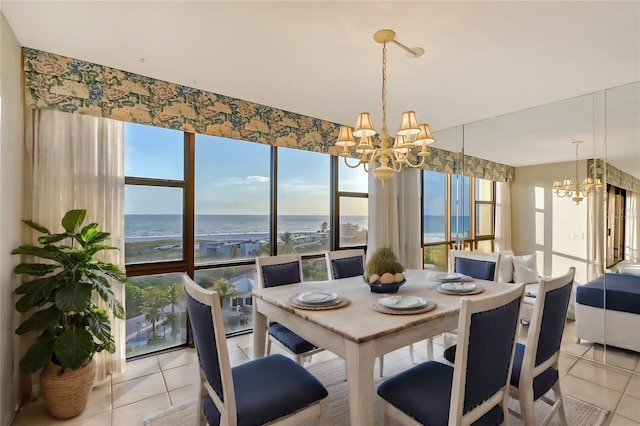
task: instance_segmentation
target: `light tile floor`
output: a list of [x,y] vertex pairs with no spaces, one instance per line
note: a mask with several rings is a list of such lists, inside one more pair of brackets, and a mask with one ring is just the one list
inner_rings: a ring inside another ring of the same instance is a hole
[[[149,357],[128,363],[126,372],[112,376],[110,380],[94,388],[88,405],[84,412],[76,418],[65,421],[57,420],[48,415],[41,398],[20,408],[13,424],[17,426],[46,425],[63,425],[120,426],[141,425],[144,417],[164,410],[171,405],[176,405],[196,397],[198,390],[197,352],[190,348],[176,351]],[[568,322],[565,332],[560,360],[561,386],[563,393],[604,408],[611,412],[607,419],[607,424],[619,426],[640,425],[640,369],[639,354],[608,347],[606,365],[602,363],[604,354],[602,347],[576,343],[573,337],[573,322]],[[228,338],[228,345],[232,366],[248,361],[252,355],[252,334]],[[385,376],[411,366],[407,347],[385,355]],[[415,352],[421,361],[426,358],[426,342],[415,344]],[[313,363],[321,362],[336,356],[326,351],[313,356]],[[435,356],[442,356],[443,342],[441,338],[435,340]],[[524,326],[520,334],[521,342],[526,334]]]

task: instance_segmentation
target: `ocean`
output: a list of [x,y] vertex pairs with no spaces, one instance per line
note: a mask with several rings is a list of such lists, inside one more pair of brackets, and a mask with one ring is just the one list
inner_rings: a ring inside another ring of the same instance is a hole
[[[269,215],[196,215],[195,222],[195,230],[196,238],[201,240],[242,239],[249,237],[256,238],[262,238],[269,235]],[[126,214],[125,219],[125,242],[131,242],[178,238],[182,236],[183,217],[179,215],[148,215]],[[280,215],[278,219],[278,229],[280,234],[286,231],[293,233],[314,233],[321,230],[324,222],[329,223],[329,217],[322,215]],[[436,242],[445,240],[445,223],[444,216],[433,216],[425,215],[424,220],[424,242]],[[368,229],[368,216],[342,216],[342,222],[358,225],[362,229]],[[464,216],[461,225],[462,230],[469,231],[470,216]],[[456,218],[452,217],[453,231],[455,235]]]
[[[195,215],[195,234],[197,239],[212,240],[228,239],[261,238],[268,236],[269,230],[269,215]],[[182,236],[183,217],[179,215],[144,215],[126,214],[125,219],[125,242],[176,238]],[[321,230],[324,222],[329,223],[329,216],[319,215],[280,215],[278,219],[278,229],[280,234],[286,231],[293,233],[315,233]],[[367,216],[342,216],[343,223],[351,223],[357,225],[362,229],[368,229]]]

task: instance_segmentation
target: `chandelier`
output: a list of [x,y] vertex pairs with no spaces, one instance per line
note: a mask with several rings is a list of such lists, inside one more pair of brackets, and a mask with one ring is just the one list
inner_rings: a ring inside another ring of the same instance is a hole
[[[424,53],[424,49],[418,47],[410,48],[395,40],[395,31],[388,29],[383,29],[376,32],[373,37],[376,42],[383,44],[382,55],[382,127],[379,135],[380,145],[374,145],[373,138],[377,133],[373,125],[370,112],[361,112],[357,118],[355,128],[348,126],[342,126],[335,144],[343,149],[339,155],[344,158],[345,164],[351,168],[356,168],[362,164],[366,172],[372,170],[376,178],[380,179],[383,183],[405,167],[418,168],[425,164],[426,159],[430,154],[427,147],[435,141],[427,124],[418,124],[414,111],[407,111],[402,113],[399,129],[393,141],[389,135],[386,120],[386,61],[387,43],[394,43],[408,52],[414,57],[419,57]],[[349,164],[348,158],[354,158],[359,161],[355,164]],[[350,151],[355,147],[354,153]],[[358,144],[355,138],[359,138]]]
[[563,181],[557,180],[553,183],[553,188],[556,195],[562,198],[566,197],[571,199],[578,205],[589,194],[599,191],[603,186],[602,182],[598,177],[595,181],[592,177],[588,176],[580,183],[578,176],[578,149],[581,142],[575,140],[571,142],[575,144],[576,150],[575,183],[571,178],[565,179]]

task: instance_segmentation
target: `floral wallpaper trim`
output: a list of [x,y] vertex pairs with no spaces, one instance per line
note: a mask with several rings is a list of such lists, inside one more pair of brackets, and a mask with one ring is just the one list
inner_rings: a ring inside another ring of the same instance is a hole
[[[339,124],[247,101],[172,83],[84,61],[25,47],[23,48],[26,102],[29,107],[53,109],[190,132],[337,155],[340,150],[334,144],[339,131]],[[515,173],[514,167],[468,156],[465,159],[465,174],[500,181],[513,181]],[[458,153],[431,147],[431,157],[423,169],[454,174]]]
[[[640,193],[640,180],[629,174],[607,163],[606,166],[606,183],[610,184],[623,189],[638,193]],[[596,176],[604,181],[603,175],[604,173],[604,161],[600,159],[596,159],[595,164],[595,168]],[[588,171],[592,170],[594,162],[592,158],[587,161],[587,169]]]

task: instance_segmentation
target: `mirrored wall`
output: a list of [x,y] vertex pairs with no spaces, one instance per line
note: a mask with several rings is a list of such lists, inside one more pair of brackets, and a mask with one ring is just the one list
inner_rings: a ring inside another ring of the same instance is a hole
[[[611,290],[625,284],[611,283],[630,271],[640,274],[638,197],[640,192],[640,82],[625,85],[437,132],[438,147],[465,155],[488,159],[517,167],[515,180],[511,184],[511,248],[516,255],[535,253],[538,272],[542,277],[563,275],[572,266],[576,267],[575,284],[581,286],[599,280],[584,303],[588,308],[576,302],[576,292],[571,296],[569,319],[579,319],[568,323],[569,330],[582,339],[565,343],[565,350],[579,356],[627,369],[636,369],[640,349],[640,312],[626,312],[640,307],[640,301],[625,311],[612,311],[621,307],[612,304]],[[464,172],[461,168],[458,178],[452,180],[463,190]],[[640,275],[629,279],[635,281],[640,289]],[[459,217],[463,216],[464,206],[459,206]],[[582,185],[575,190],[576,181]]]

